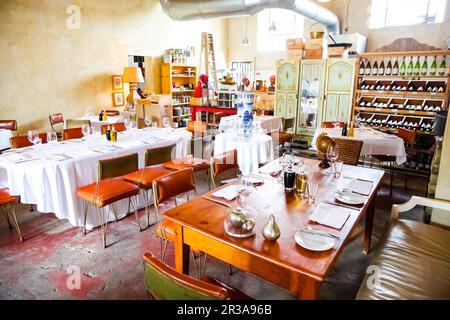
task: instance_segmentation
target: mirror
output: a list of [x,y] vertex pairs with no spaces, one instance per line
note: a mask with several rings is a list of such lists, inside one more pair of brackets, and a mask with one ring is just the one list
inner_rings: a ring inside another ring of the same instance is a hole
[[322,72],[322,65],[303,64],[301,73],[302,73],[301,80],[302,78],[300,94],[301,93],[300,109],[301,109],[299,122],[301,127],[316,128],[317,124],[320,96],[320,87]]

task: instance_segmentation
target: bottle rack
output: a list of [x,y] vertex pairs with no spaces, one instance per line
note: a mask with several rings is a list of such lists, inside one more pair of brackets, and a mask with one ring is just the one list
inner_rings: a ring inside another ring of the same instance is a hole
[[444,73],[439,75],[439,70],[436,70],[436,75],[431,75],[429,60],[427,69],[419,70],[405,70],[405,74],[389,74],[375,74],[364,74],[360,74],[360,67],[364,62],[372,61],[372,67],[375,61],[379,67],[382,60],[386,71],[386,61],[391,61],[392,66],[395,59],[401,67],[403,57],[407,57],[406,67],[413,56],[413,62],[419,61],[421,66],[423,65],[424,57],[435,57],[439,67],[445,57],[450,55],[450,50],[440,51],[383,52],[366,53],[359,55],[356,70],[356,78],[353,99],[353,119],[366,125],[394,133],[399,127],[414,130],[419,134],[431,134],[436,111],[448,109],[449,85],[449,70],[447,66]]

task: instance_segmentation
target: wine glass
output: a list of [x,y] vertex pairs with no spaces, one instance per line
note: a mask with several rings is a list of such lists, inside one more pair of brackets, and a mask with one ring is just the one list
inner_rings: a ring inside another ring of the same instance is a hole
[[340,127],[340,122],[336,120],[334,121],[332,121],[332,123],[335,129],[341,128]]
[[129,118],[125,118],[124,121],[124,125],[127,131],[128,131],[133,127],[133,123]]
[[87,141],[87,137],[90,133],[90,126],[88,125],[82,125],[81,127],[81,131],[85,141]]
[[168,116],[164,116],[162,119],[162,124],[164,128],[168,128],[170,127],[170,123],[169,118]]
[[147,116],[145,116],[144,121],[144,122],[147,126],[148,129],[152,123],[151,119]]
[[335,172],[335,170],[333,170],[335,161],[339,158],[339,150],[337,144],[332,144],[328,146],[326,155],[328,160],[330,160],[332,163],[333,169],[332,167],[332,172]]
[[39,137],[38,131],[36,130],[29,130],[28,133],[28,139],[34,146],[37,142],[36,141]]
[[57,141],[57,136],[56,132],[52,131],[46,133],[47,139],[47,143],[50,144],[55,144]]

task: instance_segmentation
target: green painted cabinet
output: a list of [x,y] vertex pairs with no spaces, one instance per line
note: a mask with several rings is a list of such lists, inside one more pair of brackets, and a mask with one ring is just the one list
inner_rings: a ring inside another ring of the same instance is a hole
[[297,114],[297,108],[298,100],[297,96],[298,92],[298,78],[300,67],[299,61],[279,60],[277,63],[277,80],[274,115],[285,118],[296,118]]

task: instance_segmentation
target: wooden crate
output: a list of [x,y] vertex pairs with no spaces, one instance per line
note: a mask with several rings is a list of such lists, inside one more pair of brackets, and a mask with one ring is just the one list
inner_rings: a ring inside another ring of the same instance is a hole
[[323,51],[322,49],[314,50],[310,50],[306,49],[304,53],[304,59],[322,59],[323,57]]
[[295,50],[304,49],[304,43],[302,38],[291,38],[286,40],[286,49],[289,50]]
[[306,40],[305,49],[310,50],[317,50],[322,49],[327,46],[327,44],[323,38],[318,38],[320,39],[308,39]]
[[303,50],[301,49],[298,49],[294,50],[287,50],[287,59],[290,60],[299,60],[303,58]]
[[348,56],[349,48],[341,47],[328,47],[327,51],[329,59],[330,58],[344,58],[342,59],[348,58]]

